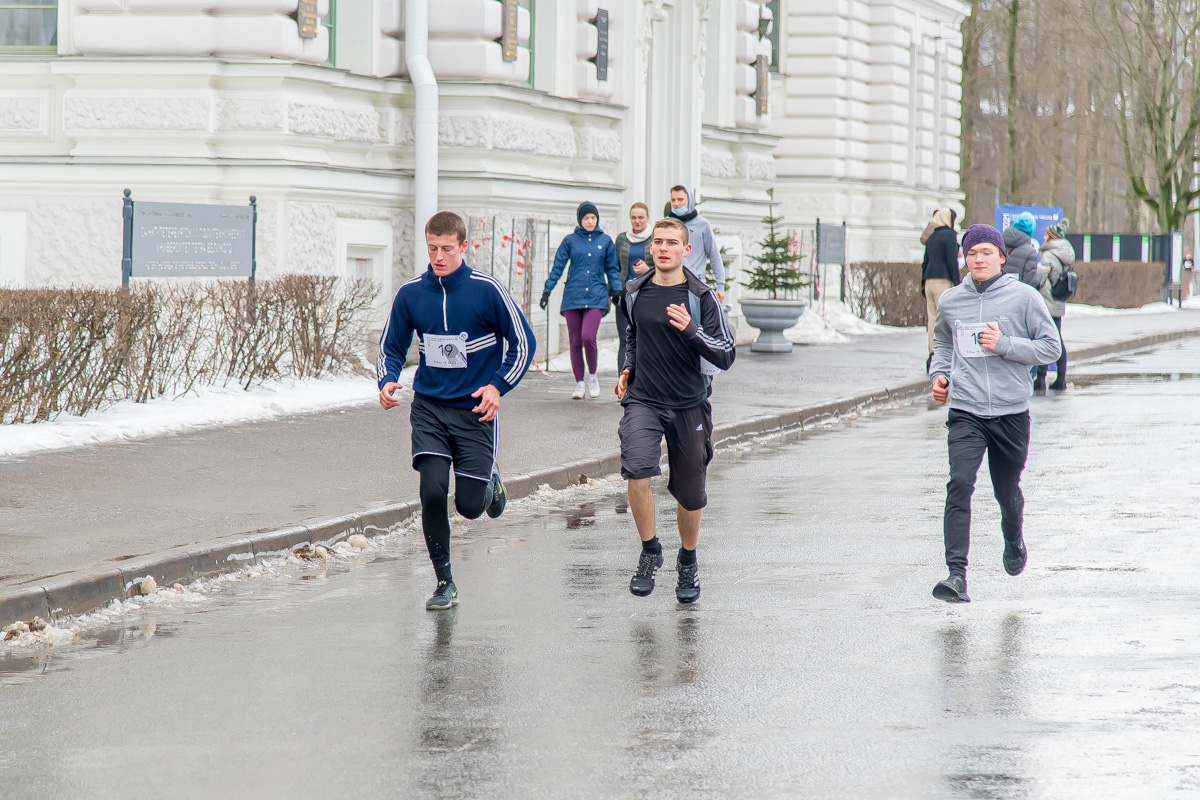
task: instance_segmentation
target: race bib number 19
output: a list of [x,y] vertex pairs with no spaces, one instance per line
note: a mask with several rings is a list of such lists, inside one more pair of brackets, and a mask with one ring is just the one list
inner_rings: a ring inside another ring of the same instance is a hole
[[429,367],[448,369],[463,369],[467,367],[466,350],[467,335],[465,332],[456,336],[452,335],[436,335],[428,334],[424,335],[425,361]]
[[960,357],[973,358],[985,357],[991,353],[984,350],[981,344],[981,336],[988,328],[988,323],[964,323],[960,321],[955,321],[955,347]]

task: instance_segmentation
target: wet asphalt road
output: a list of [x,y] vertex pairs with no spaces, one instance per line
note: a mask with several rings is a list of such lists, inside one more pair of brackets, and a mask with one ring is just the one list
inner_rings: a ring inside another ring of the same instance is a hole
[[56,649],[5,650],[0,665],[0,795],[6,798],[225,797],[651,798],[720,797],[1002,798],[1187,797],[1200,793],[1200,563],[1194,543],[1200,460],[1200,341],[1088,366],[1073,373],[1075,389],[1034,401],[1034,442],[1025,480],[1030,567],[1017,579],[1002,573],[998,517],[984,469],[976,495],[969,606],[946,606],[928,594],[943,572],[940,523],[945,479],[944,410],[917,405],[824,430],[720,452],[714,465],[700,551],[702,598],[695,607],[678,607],[673,596],[674,536],[661,516],[668,560],[652,597],[636,599],[625,589],[637,555],[636,536],[617,487],[594,486],[513,504],[501,522],[457,523],[454,547],[462,605],[439,615],[421,608],[433,582],[419,534],[395,536],[374,558],[219,584],[220,591],[194,606],[147,611]]

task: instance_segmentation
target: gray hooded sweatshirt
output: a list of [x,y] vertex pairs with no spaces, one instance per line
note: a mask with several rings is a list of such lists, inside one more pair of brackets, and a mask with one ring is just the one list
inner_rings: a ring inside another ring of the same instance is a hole
[[690,187],[684,186],[688,200],[686,208],[681,214],[670,213],[686,225],[689,235],[690,253],[684,258],[684,267],[705,283],[705,261],[711,264],[716,289],[725,291],[725,274],[722,259],[709,222],[695,210],[693,193]]
[[[982,417],[994,417],[1022,412],[1028,409],[1032,386],[1029,367],[1054,362],[1061,353],[1059,335],[1042,298],[1035,289],[1017,280],[1014,276],[1003,273],[980,294],[972,277],[968,275],[961,284],[945,291],[939,301],[934,331],[934,352],[930,370],[931,381],[942,375],[949,381],[949,406]],[[998,324],[1001,334],[994,352],[989,352],[978,344],[978,335],[987,322]]]

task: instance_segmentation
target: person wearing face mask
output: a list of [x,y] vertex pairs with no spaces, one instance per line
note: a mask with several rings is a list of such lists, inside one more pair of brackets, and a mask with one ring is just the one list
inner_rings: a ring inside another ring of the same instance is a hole
[[[577,209],[578,227],[562,241],[556,253],[554,265],[545,283],[539,305],[543,310],[547,309],[552,291],[569,263],[561,311],[567,322],[571,363],[577,385],[571,399],[598,398],[600,391],[597,370],[598,353],[597,334],[602,316],[608,312],[609,302],[618,303],[622,284],[618,269],[615,243],[598,227],[598,209],[593,203],[585,201]],[[586,358],[587,382],[583,379]]]
[[[631,230],[618,235],[615,241],[620,280],[622,287],[631,279],[649,272],[649,240],[651,235],[648,206],[638,201],[630,209],[629,215]],[[618,372],[623,368],[625,358],[628,321],[622,303],[615,303],[615,319],[619,343],[618,360]]]
[[711,267],[714,278],[714,290],[719,300],[724,301],[725,295],[725,275],[723,263],[710,223],[695,208],[694,196],[688,186],[680,184],[672,187],[670,191],[670,200],[666,215],[679,219],[687,227],[692,248],[684,263],[684,267],[705,283],[706,263]]
[[1001,510],[1001,529],[1004,541],[1003,568],[1012,577],[1024,571],[1028,556],[1023,536],[1024,499],[1019,480],[1026,463],[1030,436],[1029,400],[1032,394],[1029,369],[1056,360],[1061,352],[1059,333],[1038,291],[1001,270],[1008,255],[1001,232],[989,225],[972,225],[961,240],[970,276],[941,295],[934,330],[934,355],[930,371],[932,397],[937,404],[950,404],[947,421],[950,474],[944,512],[944,544],[949,576],[934,586],[933,597],[949,602],[968,602],[966,575],[971,519],[971,500],[979,467],[986,452],[994,494]]

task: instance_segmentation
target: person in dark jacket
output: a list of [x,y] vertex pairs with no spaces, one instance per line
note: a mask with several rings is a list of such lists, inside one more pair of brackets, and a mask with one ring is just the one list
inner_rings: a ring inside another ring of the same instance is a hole
[[[621,286],[625,286],[629,280],[644,274],[650,270],[649,240],[652,232],[649,226],[649,209],[644,203],[636,202],[629,211],[631,230],[618,235],[615,241]],[[617,365],[618,372],[624,367],[628,321],[622,303],[614,303],[614,309],[619,345]]]
[[[598,227],[598,209],[593,203],[584,201],[577,209],[578,227],[562,241],[556,253],[554,265],[546,281],[539,304],[542,309],[548,308],[550,295],[569,262],[561,311],[567,322],[571,361],[576,384],[572,399],[581,399],[586,395],[596,399],[600,392],[597,374],[597,333],[602,316],[607,313],[610,300],[618,302],[622,285],[618,267],[615,243]],[[585,356],[588,373],[586,386],[584,380]]]
[[[1011,227],[1005,229],[1003,233],[1003,241],[1009,256],[1003,266],[1003,271],[1007,274],[1011,274],[1018,278],[1021,282],[1038,289],[1041,277],[1038,270],[1038,253],[1029,234],[1023,228]],[[1024,223],[1023,219],[1014,222]]]
[[958,263],[958,239],[953,227],[954,212],[948,209],[939,209],[934,214],[932,223],[935,227],[925,242],[925,251],[922,263],[922,292],[926,300],[927,318],[928,355],[926,367],[928,371],[934,348],[933,332],[939,300],[943,292],[960,282]]
[[398,289],[380,342],[376,371],[380,404],[385,411],[402,404],[393,394],[401,388],[400,377],[414,333],[418,338],[419,366],[413,380],[410,415],[412,466],[418,472],[423,532],[438,584],[425,606],[431,610],[449,609],[460,601],[450,561],[450,524],[447,505],[452,467],[455,475],[455,508],[464,518],[499,517],[506,505],[506,495],[496,464],[500,400],[517,385],[531,365],[537,344],[529,324],[503,284],[463,263],[468,244],[465,220],[452,212],[442,211],[432,215],[425,227],[429,267]]

